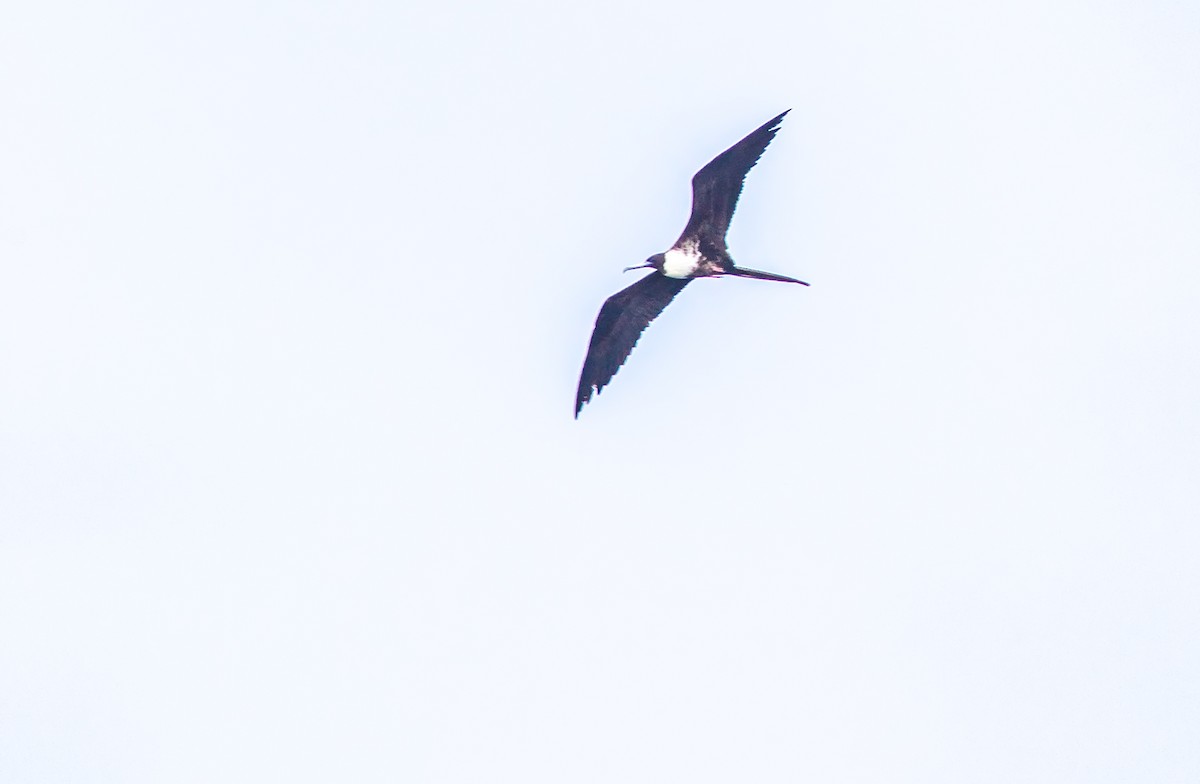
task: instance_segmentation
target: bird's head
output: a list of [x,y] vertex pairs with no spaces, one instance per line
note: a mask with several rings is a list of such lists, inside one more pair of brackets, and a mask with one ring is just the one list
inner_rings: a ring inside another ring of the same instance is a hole
[[625,268],[623,271],[629,271],[644,268],[652,268],[661,270],[665,259],[665,254],[659,253],[647,259],[644,264],[634,266]]

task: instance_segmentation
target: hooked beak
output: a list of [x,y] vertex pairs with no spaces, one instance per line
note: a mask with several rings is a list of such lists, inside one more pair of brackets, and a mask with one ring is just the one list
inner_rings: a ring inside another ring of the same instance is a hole
[[643,264],[624,268],[623,272],[626,272],[642,268],[647,268],[655,266],[651,263],[648,262]]

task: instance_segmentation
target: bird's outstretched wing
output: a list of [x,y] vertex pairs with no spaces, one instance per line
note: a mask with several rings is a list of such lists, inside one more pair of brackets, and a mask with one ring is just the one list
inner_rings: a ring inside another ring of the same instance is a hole
[[725,250],[725,237],[748,171],[755,165],[777,132],[788,110],[770,120],[709,162],[692,179],[693,200],[690,220],[676,244],[681,244],[686,240],[701,240]]
[[647,325],[656,318],[690,280],[670,278],[656,271],[607,299],[602,307],[597,318],[578,386],[575,413],[576,419],[584,404],[609,383],[630,353]]

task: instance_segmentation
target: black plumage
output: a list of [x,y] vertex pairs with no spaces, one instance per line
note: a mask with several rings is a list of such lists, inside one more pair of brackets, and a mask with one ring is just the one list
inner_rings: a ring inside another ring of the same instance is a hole
[[651,257],[641,267],[653,268],[655,272],[608,298],[597,318],[579,381],[575,406],[576,419],[584,404],[608,384],[629,355],[645,328],[693,278],[729,275],[809,285],[794,278],[737,267],[728,253],[725,238],[747,173],[757,162],[777,132],[786,110],[751,133],[708,163],[692,179],[693,200],[691,214],[685,229],[671,249]]
[[694,175],[692,181],[693,202],[688,223],[676,243],[676,248],[693,237],[722,249],[726,249],[725,238],[748,172],[757,162],[777,133],[787,110],[760,127],[712,160]]

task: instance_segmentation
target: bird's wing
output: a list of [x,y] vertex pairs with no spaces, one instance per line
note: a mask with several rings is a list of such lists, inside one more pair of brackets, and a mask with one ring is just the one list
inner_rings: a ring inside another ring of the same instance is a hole
[[575,410],[576,419],[584,405],[610,381],[629,355],[647,325],[656,318],[690,280],[670,278],[656,271],[610,297],[603,305],[597,318],[578,386]]
[[788,110],[770,120],[709,162],[692,178],[693,202],[689,222],[676,244],[681,245],[686,240],[703,240],[725,249],[725,237],[748,171],[755,165],[777,132],[782,121]]

